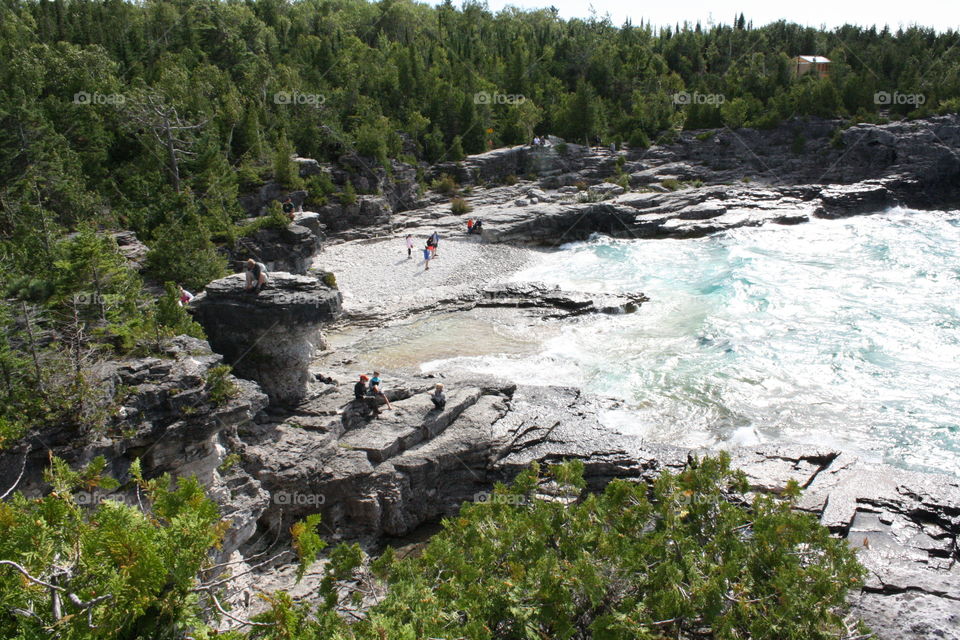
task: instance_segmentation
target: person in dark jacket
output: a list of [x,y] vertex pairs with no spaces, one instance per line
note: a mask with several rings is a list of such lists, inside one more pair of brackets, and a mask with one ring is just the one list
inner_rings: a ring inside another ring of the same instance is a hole
[[435,410],[440,411],[444,410],[446,402],[446,398],[443,390],[445,386],[441,383],[437,383],[435,386],[434,392],[429,396],[434,406]]

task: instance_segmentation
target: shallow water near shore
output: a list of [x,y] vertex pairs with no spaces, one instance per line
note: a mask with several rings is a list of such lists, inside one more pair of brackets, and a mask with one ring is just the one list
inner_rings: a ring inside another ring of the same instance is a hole
[[606,416],[613,426],[656,440],[688,445],[711,445],[788,441],[836,446],[904,467],[960,473],[960,212],[893,211],[841,220],[815,220],[805,225],[743,228],[695,240],[614,240],[605,237],[568,245],[514,277],[521,281],[538,280],[574,290],[622,292],[643,291],[652,299],[637,314],[595,318],[569,325],[535,354],[469,357],[426,363],[428,371],[455,367],[547,383],[576,384],[590,392],[626,398],[634,409]]
[[473,358],[489,356],[515,357],[535,355],[541,349],[545,335],[558,335],[561,328],[557,326],[543,330],[518,321],[515,313],[489,309],[477,309],[466,312],[437,314],[374,329],[346,329],[328,335],[329,346],[336,351],[347,348],[356,355],[362,368],[415,372],[421,371],[426,363],[433,361],[445,362],[457,358]]
[[[541,281],[572,290],[596,292],[644,292],[652,299],[633,315],[583,317],[533,330],[525,324],[456,315],[421,320],[407,328],[397,327],[385,338],[394,350],[389,360],[433,372],[461,371],[491,374],[527,383],[581,386],[587,392],[626,399],[627,408],[603,415],[611,427],[656,441],[685,445],[718,447],[769,442],[797,442],[836,447],[906,468],[960,473],[960,212],[923,212],[895,209],[883,213],[840,220],[821,220],[790,227],[776,225],[737,229],[696,240],[618,240],[602,237],[565,246],[512,277],[518,281]],[[376,357],[388,356],[389,344],[376,347]]]

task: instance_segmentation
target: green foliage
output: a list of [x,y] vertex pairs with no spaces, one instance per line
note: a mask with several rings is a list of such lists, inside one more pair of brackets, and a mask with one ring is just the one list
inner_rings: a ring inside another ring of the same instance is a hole
[[[348,637],[356,639],[450,637],[476,639],[589,637],[622,640],[692,637],[777,639],[798,638],[829,639],[845,634],[846,591],[859,585],[864,573],[845,541],[835,538],[811,516],[794,511],[799,489],[795,483],[779,497],[758,495],[743,503],[748,486],[742,472],[731,472],[727,455],[697,460],[677,475],[665,472],[650,486],[616,479],[600,495],[586,492],[581,461],[553,466],[542,476],[538,464],[518,475],[511,486],[498,484],[485,501],[463,505],[458,516],[443,521],[444,530],[434,536],[418,556],[400,560],[389,550],[368,566],[358,545],[339,545],[330,554],[321,588],[326,606],[312,623],[304,619],[305,610],[279,598],[267,619],[287,621],[285,628],[268,637]],[[386,582],[387,596],[352,626],[329,616],[337,606],[347,606],[369,590],[372,579]],[[301,557],[312,558],[318,550],[319,538],[311,537],[316,522],[309,519],[295,528]]]
[[444,173],[431,183],[431,188],[434,192],[446,195],[453,195],[458,192],[459,186],[454,178],[448,174]]
[[242,192],[249,192],[254,191],[263,185],[265,181],[259,171],[251,165],[245,163],[237,169],[237,174],[238,186]]
[[798,132],[795,136],[791,144],[791,152],[797,155],[803,154],[806,146],[806,139],[803,134]]
[[843,138],[843,129],[840,127],[838,127],[832,131],[830,142],[831,146],[836,149],[843,149],[845,145]]
[[180,303],[180,296],[178,286],[171,282],[164,284],[165,294],[157,301],[156,318],[157,324],[172,335],[186,335],[205,340],[206,337],[201,326],[195,322],[186,310]]
[[232,381],[230,377],[231,368],[227,365],[218,365],[209,369],[206,376],[205,385],[210,403],[216,407],[224,405],[231,399],[235,397],[239,394],[239,389],[235,382]]
[[228,472],[240,463],[241,457],[239,454],[234,452],[227,455],[218,466],[218,471],[222,474]]
[[[800,489],[794,482],[780,496],[756,495],[745,503],[746,480],[741,472],[732,472],[726,455],[695,460],[677,475],[664,471],[652,486],[616,479],[600,494],[587,492],[580,461],[540,469],[535,463],[509,485],[497,484],[485,501],[463,505],[459,514],[447,520],[418,556],[400,559],[389,549],[370,563],[358,544],[340,544],[329,551],[319,592],[325,601],[318,610],[297,604],[285,593],[265,594],[270,610],[255,619],[261,624],[239,638],[379,640],[383,638],[463,637],[472,639],[589,637],[613,639],[692,637],[825,640],[843,635],[846,591],[859,585],[865,573],[844,541],[833,537],[811,516],[794,510]],[[50,578],[52,566],[69,567],[56,584],[85,602],[104,596],[89,608],[97,629],[91,633],[83,609],[64,597],[60,620],[52,620],[51,591],[28,582],[11,565],[0,565],[0,605],[36,611],[35,617],[0,614],[0,632],[6,637],[41,637],[41,628],[54,623],[67,638],[122,637],[174,638],[188,627],[193,637],[206,637],[208,621],[202,619],[198,576],[227,527],[194,478],[181,479],[175,487],[167,476],[145,481],[138,459],[129,471],[151,515],[137,507],[95,498],[119,486],[102,474],[106,464],[102,457],[77,472],[55,457],[47,477],[53,491],[45,498],[30,501],[19,495],[0,505],[0,559],[21,563],[31,575]],[[299,560],[298,581],[327,545],[317,532],[321,517],[315,513],[291,526],[291,539]],[[341,607],[355,608],[364,595],[384,586],[388,594],[361,619],[350,623],[335,612]]]
[[217,250],[211,240],[211,233],[202,218],[197,203],[189,193],[178,199],[181,210],[170,213],[168,221],[157,228],[146,261],[148,273],[155,279],[162,282],[169,281],[178,282],[191,289],[202,289],[207,283],[226,275],[226,260]]
[[298,173],[299,169],[297,163],[292,159],[296,154],[293,144],[287,139],[285,135],[281,135],[277,145],[273,160],[273,172],[275,180],[289,189],[298,189],[302,187],[303,183]]
[[466,155],[463,146],[461,138],[459,135],[454,137],[450,147],[444,159],[456,162],[462,161]]
[[308,196],[305,203],[309,205],[322,206],[328,203],[329,198],[337,193],[337,189],[330,177],[329,173],[323,172],[319,174],[309,177],[306,182],[306,188],[308,191]]
[[342,205],[347,206],[355,204],[358,197],[355,189],[351,181],[348,180],[344,186],[343,190],[340,195],[339,198]]
[[251,236],[261,229],[284,229],[288,227],[291,221],[288,216],[283,213],[281,204],[277,201],[272,201],[267,207],[267,215],[258,217],[238,229],[237,235],[241,237],[247,237]]
[[57,247],[57,258],[54,262],[52,278],[55,292],[52,304],[76,307],[80,317],[89,322],[103,322],[122,323],[136,314],[141,291],[141,283],[136,274],[128,265],[112,237],[96,232],[92,227],[84,225],[76,235],[59,243]]
[[666,179],[661,182],[661,186],[665,187],[671,191],[675,191],[681,188],[681,184],[678,180],[674,179]]
[[457,215],[462,215],[472,211],[472,207],[465,199],[461,198],[454,198],[451,202],[451,212]]
[[291,528],[291,534],[294,548],[300,560],[297,573],[297,582],[301,579],[310,565],[316,560],[319,553],[327,546],[316,531],[321,519],[320,514],[312,514],[303,521],[295,523]]
[[[192,592],[199,569],[208,564],[211,550],[219,543],[225,529],[215,504],[207,498],[195,478],[181,478],[175,485],[168,476],[137,483],[146,512],[121,500],[103,499],[118,483],[102,475],[106,462],[100,457],[84,468],[74,472],[61,459],[53,458],[46,477],[53,490],[43,498],[28,499],[19,494],[0,504],[0,560],[16,562],[33,577],[54,582],[58,593],[31,582],[10,565],[0,565],[0,636],[7,638],[46,638],[52,628],[59,637],[75,639],[148,637],[179,638],[184,628],[207,628],[197,617],[197,594]],[[12,614],[13,609],[35,612],[33,616]],[[138,462],[130,471],[136,476],[140,475]]]
[[335,274],[331,272],[325,272],[322,278],[322,282],[328,287],[332,289],[337,289],[338,286]]

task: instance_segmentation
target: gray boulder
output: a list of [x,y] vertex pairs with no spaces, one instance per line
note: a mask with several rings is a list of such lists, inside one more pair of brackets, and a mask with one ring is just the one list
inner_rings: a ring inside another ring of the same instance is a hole
[[239,377],[257,381],[274,403],[295,404],[306,398],[309,378],[308,366],[316,348],[326,348],[320,327],[338,317],[341,311],[342,294],[315,278],[273,271],[265,289],[256,294],[245,292],[245,275],[236,274],[210,283],[204,292],[194,299],[191,309],[207,333],[212,348],[223,355]]

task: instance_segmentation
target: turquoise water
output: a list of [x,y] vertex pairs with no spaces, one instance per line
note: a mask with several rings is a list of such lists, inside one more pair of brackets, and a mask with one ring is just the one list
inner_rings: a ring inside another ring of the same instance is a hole
[[567,245],[515,279],[543,281],[576,290],[616,292],[642,291],[652,299],[637,314],[588,318],[568,325],[544,341],[536,352],[449,358],[423,364],[425,370],[459,369],[496,374],[529,383],[578,385],[592,393],[626,399],[626,409],[605,414],[611,426],[654,440],[694,446],[717,446],[790,441],[834,446],[904,467],[960,473],[960,212],[919,212],[895,208],[884,213],[841,220],[817,220],[804,225],[744,228],[694,240],[618,240],[602,238]]

